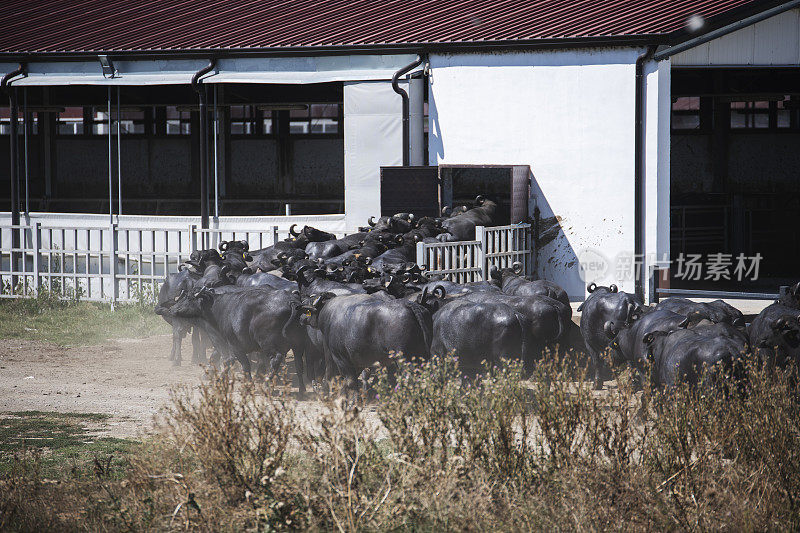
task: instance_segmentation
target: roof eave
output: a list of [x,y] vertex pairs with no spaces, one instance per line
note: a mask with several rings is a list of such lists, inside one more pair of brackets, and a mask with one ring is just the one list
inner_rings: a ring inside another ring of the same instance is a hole
[[121,59],[193,58],[260,57],[316,55],[428,53],[481,52],[511,50],[527,50],[594,47],[633,47],[665,44],[669,44],[668,34],[655,34],[547,39],[484,41],[398,43],[362,45],[266,48],[221,48],[187,49],[121,50],[106,50],[71,52],[0,52],[0,61],[18,62],[23,61],[63,60],[65,61],[94,59],[99,55],[107,55]]

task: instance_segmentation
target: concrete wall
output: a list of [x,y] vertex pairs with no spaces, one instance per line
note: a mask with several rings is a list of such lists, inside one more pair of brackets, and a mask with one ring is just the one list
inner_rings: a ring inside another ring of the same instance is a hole
[[[524,164],[532,167],[534,199],[546,221],[560,223],[551,234],[555,236],[540,248],[539,274],[564,286],[572,299],[584,299],[585,281],[616,282],[625,290],[634,291],[634,279],[622,280],[613,269],[617,256],[631,255],[634,250],[634,135],[635,61],[641,49],[588,49],[521,53],[432,55],[429,94],[429,164]],[[656,163],[665,134],[663,122],[659,131],[660,107],[665,107],[668,127],[669,73],[651,66],[647,79],[650,104],[648,108],[648,199],[668,188],[669,159]],[[651,251],[668,249],[668,197],[665,201],[649,201]],[[610,271],[584,274],[577,256],[588,251],[604,256]]]

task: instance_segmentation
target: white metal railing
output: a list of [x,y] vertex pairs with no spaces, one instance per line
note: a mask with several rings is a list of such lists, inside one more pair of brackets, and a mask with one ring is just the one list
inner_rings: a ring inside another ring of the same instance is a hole
[[476,226],[476,241],[466,241],[417,243],[417,263],[426,267],[429,273],[442,274],[449,280],[460,283],[487,280],[491,267],[508,268],[515,262],[520,262],[526,275],[530,275],[533,267],[533,249],[530,223],[490,227]]
[[273,245],[279,238],[277,225],[262,230],[203,229],[194,224],[184,228],[168,228],[164,229],[120,227],[116,225],[85,227],[43,227],[39,222],[29,225],[0,225],[0,297],[9,298],[33,296],[40,290],[47,290],[62,297],[114,303],[135,301],[156,295],[167,273],[177,271],[178,265],[189,258],[191,252],[199,248],[217,247],[222,240],[247,240],[251,251]]

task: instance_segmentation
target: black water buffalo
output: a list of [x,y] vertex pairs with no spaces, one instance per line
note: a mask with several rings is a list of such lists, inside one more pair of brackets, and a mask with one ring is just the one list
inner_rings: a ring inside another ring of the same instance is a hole
[[[300,303],[299,296],[290,292],[263,287],[232,288],[221,294],[215,293],[214,289],[202,288],[191,293],[185,293],[166,311],[172,316],[198,320],[211,337],[215,346],[227,356],[232,356],[239,361],[246,376],[251,378],[251,365],[248,353],[257,352],[260,360],[269,362],[273,374],[277,371],[289,349],[303,345],[302,332],[297,322],[292,320],[293,311]],[[302,375],[302,366],[297,374]],[[302,365],[302,359],[295,359]]]
[[731,324],[737,327],[743,327],[745,324],[743,314],[737,309],[722,300],[716,300],[708,303],[696,302],[683,298],[671,297],[661,301],[657,304],[656,309],[663,310],[667,310],[688,317],[691,325],[699,322],[704,319],[708,320],[714,323],[726,323]]
[[298,288],[302,296],[309,296],[314,294],[331,293],[335,295],[366,294],[366,291],[362,285],[357,283],[343,283],[326,279],[326,271],[323,269],[314,269],[307,265],[299,268],[296,274]]
[[705,371],[711,367],[715,367],[731,376],[737,372],[736,363],[742,361],[749,348],[749,343],[746,335],[728,323],[709,323],[692,328],[678,329],[674,331],[657,331],[649,333],[643,339],[647,352],[647,357],[653,364],[651,378],[654,385],[671,387],[682,381],[695,385],[700,382]]
[[786,287],[786,291],[781,293],[777,301],[779,303],[787,307],[796,309],[800,309],[800,282],[797,283],[787,288]]
[[421,305],[401,299],[386,299],[364,294],[337,296],[323,294],[305,300],[302,310],[307,323],[321,332],[327,381],[337,372],[345,377],[348,389],[356,390],[359,372],[377,363],[390,366],[390,354],[401,354],[407,357],[421,356],[428,357],[432,326],[430,313]]
[[526,351],[525,341],[526,318],[505,303],[491,301],[476,303],[463,298],[445,303],[434,315],[431,353],[443,355],[453,353],[458,357],[459,366],[465,374],[475,374],[481,370],[483,360],[493,365],[504,359],[516,358],[521,359]]
[[[160,289],[154,311],[172,326],[172,347],[169,359],[176,367],[181,365],[181,346],[183,337],[192,329],[192,320],[171,316],[167,311],[180,297],[182,293],[193,290],[195,281],[200,278],[198,274],[182,265],[179,272],[168,274]],[[201,342],[199,329],[193,329],[193,362],[200,362]]]
[[494,219],[497,205],[494,201],[488,200],[481,196],[478,196],[475,201],[475,207],[467,211],[447,219],[442,222],[443,233],[436,238],[442,241],[458,241],[473,240],[475,237],[475,230],[476,226],[492,226]]
[[305,249],[309,243],[326,241],[335,239],[335,235],[306,225],[301,232],[295,231],[296,224],[292,224],[289,229],[290,238],[277,242],[273,245],[262,249],[251,252],[253,259],[250,265],[251,269],[266,272],[281,265],[290,257],[301,258],[305,257]]
[[492,292],[472,292],[460,298],[475,303],[501,303],[510,307],[523,317],[526,350],[523,356],[526,366],[530,369],[534,361],[540,358],[544,349],[549,346],[553,347],[561,341],[569,330],[572,312],[571,308],[558,301],[546,296],[515,296]]
[[486,292],[499,293],[500,289],[493,283],[486,281],[470,282],[462,284],[445,280],[439,280],[437,281],[430,281],[420,287],[423,289],[433,290],[437,287],[443,288],[446,292],[448,298],[454,298],[477,292]]
[[750,342],[757,355],[763,359],[779,366],[784,366],[790,362],[800,365],[800,309],[776,302],[767,307],[756,316],[748,328]]
[[610,321],[603,325],[610,340],[610,346],[615,360],[631,363],[638,367],[643,366],[647,361],[647,348],[644,343],[645,336],[656,331],[663,331],[670,332],[688,326],[689,320],[686,316],[663,309],[656,309],[644,315],[627,326],[617,327]]
[[246,287],[267,286],[275,289],[290,290],[298,290],[299,288],[297,283],[288,279],[268,273],[261,272],[257,272],[252,274],[242,274],[236,279],[235,284],[241,287]]
[[569,306],[570,302],[569,298],[565,290],[555,283],[547,280],[538,280],[530,281],[521,276],[522,270],[522,264],[518,262],[514,262],[511,269],[501,269],[493,268],[490,273],[493,280],[499,283],[502,292],[507,294],[524,296],[537,295],[544,295],[559,301]]
[[601,389],[603,385],[603,371],[605,367],[601,356],[609,346],[610,340],[606,332],[608,323],[619,329],[630,326],[635,317],[641,314],[643,310],[642,303],[637,300],[634,295],[623,292],[619,292],[616,286],[604,287],[591,283],[587,289],[590,295],[577,309],[582,312],[580,323],[581,333],[593,364],[595,388]]

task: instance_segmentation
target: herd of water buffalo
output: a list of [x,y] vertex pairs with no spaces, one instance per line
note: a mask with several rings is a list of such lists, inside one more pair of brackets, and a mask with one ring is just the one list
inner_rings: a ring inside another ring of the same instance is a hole
[[216,249],[197,250],[175,273],[170,273],[161,288],[155,311],[173,326],[172,361],[180,365],[182,337],[192,330],[193,362],[205,362],[207,348],[212,347],[212,363],[239,363],[249,378],[254,359],[259,373],[276,373],[289,350],[293,351],[301,396],[307,380],[321,379],[326,384],[334,375],[343,375],[349,388],[356,389],[360,374],[377,363],[391,368],[392,354],[414,357],[455,353],[465,374],[480,371],[484,363],[518,357],[529,371],[544,354],[567,350],[589,354],[596,387],[602,387],[607,352],[613,363],[648,369],[655,385],[674,385],[678,380],[697,381],[704,367],[719,365],[733,369],[737,361],[753,351],[779,364],[800,360],[800,282],[792,287],[747,325],[741,312],[721,300],[701,304],[674,297],[649,306],[615,287],[588,286],[589,297],[581,305],[580,327],[575,323],[567,292],[551,281],[524,278],[519,264],[491,271],[491,280],[459,284],[428,274],[415,263],[415,242],[430,240],[468,240],[474,238],[476,225],[492,225],[496,203],[478,197],[474,206],[445,211],[442,217],[419,217],[406,213],[369,221],[370,226],[342,238],[308,226],[268,248],[251,252],[246,241],[225,241]]

